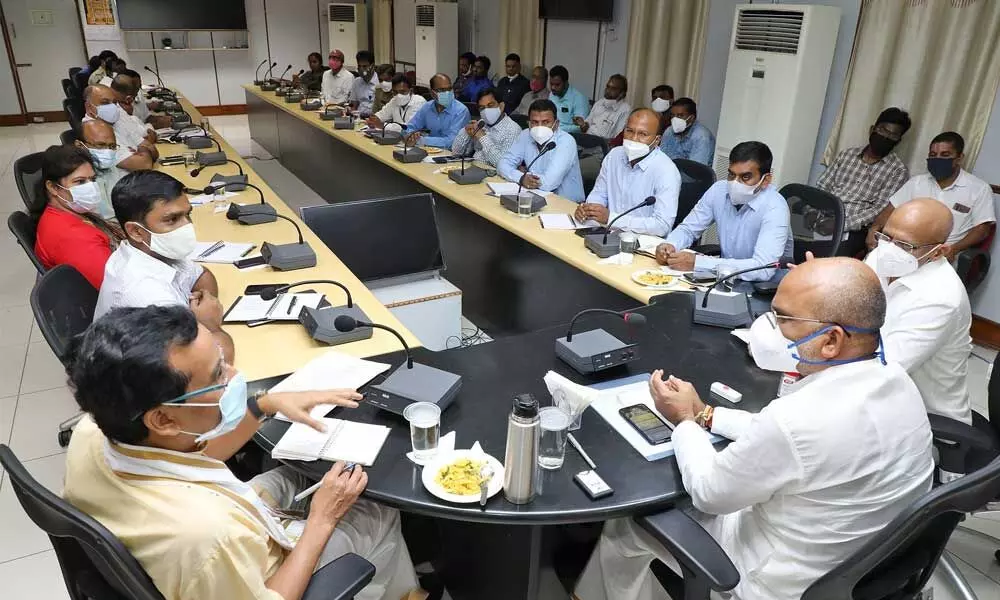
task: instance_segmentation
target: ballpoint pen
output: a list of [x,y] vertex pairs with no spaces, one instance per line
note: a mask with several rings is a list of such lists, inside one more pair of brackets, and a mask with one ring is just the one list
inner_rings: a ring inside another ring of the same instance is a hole
[[[321,480],[298,494],[294,495],[294,501],[297,502],[309,497],[319,489],[323,483],[321,478]],[[356,465],[356,463],[348,462],[344,468],[344,472],[351,471]]]
[[293,296],[292,300],[289,304],[286,314],[291,315],[294,308],[297,302],[297,296]]
[[207,257],[220,249],[224,246],[224,241],[218,241],[203,252],[196,258],[202,259]]
[[592,469],[597,469],[595,464],[576,439],[571,433],[567,433],[567,439],[574,447]]
[[281,302],[283,298],[284,294],[278,294],[278,295],[265,314],[263,320],[270,319],[271,315],[275,309]]

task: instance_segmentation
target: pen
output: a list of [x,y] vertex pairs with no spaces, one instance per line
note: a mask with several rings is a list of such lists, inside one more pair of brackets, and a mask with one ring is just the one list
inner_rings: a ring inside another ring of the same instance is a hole
[[289,305],[286,314],[291,315],[292,311],[295,306],[297,302],[297,296],[293,296],[292,300]]
[[571,433],[567,433],[567,438],[568,440],[580,454],[592,469],[596,469],[596,465]]
[[264,316],[264,320],[269,319],[272,313],[275,309],[281,302],[283,298],[284,294],[278,294],[278,295],[267,311]]
[[242,257],[240,258],[245,257],[249,254],[254,250],[256,249],[256,245],[255,244],[250,246],[247,250],[240,255]]
[[[293,497],[294,501],[297,502],[302,500],[310,496],[320,488],[322,484],[322,480],[321,480]],[[347,463],[345,466],[344,471],[349,471],[353,469],[356,463]]]
[[198,256],[199,259],[205,258],[215,252],[222,248],[224,245],[224,241],[218,241],[212,245]]

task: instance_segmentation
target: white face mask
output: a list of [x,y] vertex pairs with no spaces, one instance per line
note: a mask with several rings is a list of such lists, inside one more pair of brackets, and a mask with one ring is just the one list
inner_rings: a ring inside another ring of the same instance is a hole
[[140,225],[143,229],[150,233],[151,238],[148,246],[151,251],[165,258],[177,261],[187,258],[195,249],[197,242],[195,228],[191,222],[181,227],[166,233],[159,233],[153,232]]
[[530,128],[530,135],[537,145],[542,145],[548,142],[554,135],[554,129],[544,126],[536,126]]
[[411,96],[409,93],[401,93],[396,95],[400,104],[404,106],[410,102]]
[[120,114],[119,107],[113,103],[111,104],[105,104],[97,106],[96,109],[97,117],[101,120],[113,125],[118,121]]
[[756,365],[763,370],[782,372],[798,372],[798,360],[792,356],[793,350],[788,347],[792,342],[783,336],[779,328],[774,327],[766,315],[762,315],[755,320],[749,331],[749,348]]
[[731,203],[735,206],[741,206],[748,203],[759,191],[757,186],[744,183],[734,180],[728,181],[728,192]]
[[650,108],[655,111],[659,113],[664,113],[669,110],[671,105],[671,101],[658,97],[651,102]]
[[679,134],[684,132],[688,128],[688,124],[686,120],[678,117],[672,117],[671,120],[671,127],[674,133]]
[[382,91],[387,92],[391,92],[392,88],[392,84],[391,81],[383,81],[379,84]]
[[56,184],[59,187],[70,192],[70,200],[66,201],[70,208],[75,212],[81,214],[96,212],[102,200],[101,193],[99,186],[96,181],[91,181],[69,188]]
[[869,253],[864,262],[875,271],[880,278],[886,279],[903,277],[917,271],[920,265],[919,261],[937,249],[937,245],[919,259],[891,242],[879,239],[877,247]]
[[102,170],[108,170],[116,165],[117,151],[110,149],[88,149],[98,168]]
[[646,156],[652,151],[650,146],[637,141],[625,139],[627,140],[623,140],[623,148],[624,148],[629,161],[634,161],[642,158]]
[[499,121],[502,115],[502,112],[499,107],[490,107],[482,110],[481,115],[488,125],[492,127]]

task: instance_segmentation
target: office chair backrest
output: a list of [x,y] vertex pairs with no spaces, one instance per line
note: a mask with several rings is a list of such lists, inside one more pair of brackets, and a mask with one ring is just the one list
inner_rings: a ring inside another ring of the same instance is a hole
[[0,463],[6,471],[20,504],[31,520],[49,535],[59,560],[65,582],[72,598],[98,598],[148,600],[164,600],[162,596],[140,564],[114,535],[97,521],[78,510],[37,482],[27,471],[23,465],[6,445],[0,445]]
[[60,135],[60,140],[63,145],[70,145],[75,143],[79,139],[75,130],[73,129],[69,129],[64,131]]
[[68,78],[61,79],[61,84],[64,91],[65,97],[69,99],[74,99],[81,98],[80,94],[72,80]]
[[508,116],[513,120],[524,130],[529,129],[529,119],[527,115],[519,114],[513,114],[513,113]]
[[987,417],[998,438],[1000,438],[1000,352],[994,360],[990,377],[988,384],[988,391],[987,405],[988,413]]
[[13,211],[8,218],[8,227],[15,237],[18,243],[26,253],[40,275],[44,274],[47,271],[34,251],[36,238],[37,223],[33,217],[21,211]]
[[462,102],[470,112],[470,117],[474,118],[478,118],[480,114],[479,107],[477,102]]
[[81,71],[82,71],[82,67],[72,67],[68,69],[68,76],[70,80],[74,80],[76,75]]
[[81,99],[83,92],[88,85],[90,74],[88,73],[76,72],[71,78],[78,89]]
[[967,513],[979,509],[1000,494],[1000,457],[983,468],[949,483],[937,487],[914,502],[863,546],[834,569],[813,583],[802,596],[800,600],[893,600],[899,598],[914,598],[927,582],[935,568],[951,534]]
[[62,264],[45,273],[35,284],[30,296],[30,304],[37,324],[44,338],[56,356],[65,364],[67,363],[73,338],[85,331],[93,321],[98,296],[98,292],[73,266]]
[[585,150],[595,148],[601,148],[604,157],[608,154],[610,150],[607,140],[599,136],[577,132],[571,132],[571,134],[574,138],[578,147]]
[[84,108],[84,104],[82,98],[65,98],[62,104],[66,115],[71,127],[75,130],[79,131],[83,120],[86,114]]
[[675,223],[675,227],[683,221],[704,194],[715,181],[715,173],[710,167],[700,162],[684,159],[673,159],[674,163],[681,175],[681,186],[678,198],[678,208]]
[[46,198],[39,195],[39,186],[42,176],[41,171],[43,152],[37,152],[18,158],[14,163],[15,181],[22,200],[30,213],[35,214],[39,213],[47,202]]
[[805,252],[810,251],[818,258],[836,256],[842,239],[845,225],[845,214],[842,202],[838,197],[818,188],[802,184],[792,184],[784,185],[779,192],[786,200],[789,206],[791,227],[795,243],[793,262],[799,263],[805,260]]

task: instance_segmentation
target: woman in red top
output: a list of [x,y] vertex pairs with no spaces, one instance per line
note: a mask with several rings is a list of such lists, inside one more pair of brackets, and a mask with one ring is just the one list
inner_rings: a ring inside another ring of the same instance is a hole
[[95,288],[99,289],[103,280],[105,264],[122,237],[119,227],[103,220],[96,212],[102,198],[102,192],[97,181],[90,154],[87,150],[73,145],[48,147],[43,156],[41,190],[48,201],[35,216],[38,220],[35,248],[35,253],[47,269],[63,264],[69,264],[78,270]]

